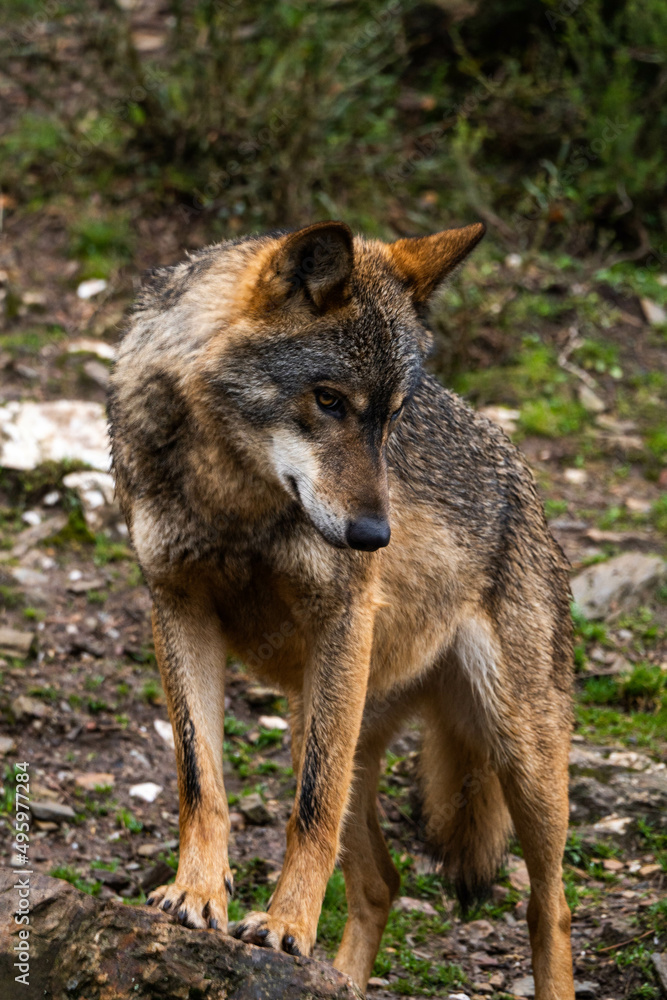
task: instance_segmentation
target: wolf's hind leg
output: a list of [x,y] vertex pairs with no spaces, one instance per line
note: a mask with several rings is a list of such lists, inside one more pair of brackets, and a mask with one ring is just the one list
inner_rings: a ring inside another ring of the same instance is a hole
[[348,916],[341,944],[333,965],[348,975],[362,990],[366,989],[394,897],[398,892],[400,877],[392,861],[379,824],[377,812],[377,791],[382,756],[389,736],[389,732],[370,729],[362,731],[355,758],[355,778],[342,830],[340,861],[345,876]]
[[564,721],[564,733],[550,733],[543,719],[534,719],[534,729],[528,724],[525,728],[532,738],[514,747],[511,755],[505,755],[501,779],[519,840],[522,846],[531,882],[531,891],[527,916],[530,935],[537,1000],[573,1000],[574,993],[570,935],[570,913],[565,896],[562,879],[562,859],[568,827],[568,723]]
[[180,857],[175,883],[161,886],[151,893],[147,903],[173,913],[184,925],[197,928],[216,927],[224,931],[227,927],[227,896],[233,886],[227,851],[229,828],[228,808],[223,781],[222,758],[224,719],[224,689],[226,650],[218,619],[204,592],[172,593],[154,587],[153,627],[156,653],[175,738],[179,789]]

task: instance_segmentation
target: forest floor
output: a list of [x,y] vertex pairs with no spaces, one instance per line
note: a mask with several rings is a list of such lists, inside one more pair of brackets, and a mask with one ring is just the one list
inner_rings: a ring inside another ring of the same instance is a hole
[[[95,531],[85,522],[78,493],[62,484],[72,465],[51,463],[31,472],[2,471],[0,478],[0,625],[32,635],[29,653],[8,649],[0,663],[0,748],[4,755],[0,821],[0,864],[13,862],[11,822],[17,761],[28,761],[33,815],[29,858],[34,869],[62,877],[100,897],[118,895],[135,906],[177,866],[178,804],[174,757],[151,639],[149,596],[114,507],[106,504],[104,525]],[[445,294],[432,316],[438,340],[433,366],[477,406],[502,406],[501,418],[532,463],[551,526],[577,573],[587,566],[603,566],[620,553],[667,555],[667,331],[659,310],[667,306],[667,276],[540,254],[507,256],[490,241]],[[599,622],[576,614],[576,719],[572,757],[572,824],[564,861],[579,998],[656,998],[661,987],[650,955],[667,950],[667,588],[663,582],[629,594]],[[95,204],[88,205],[88,221],[75,220],[77,205],[65,201],[47,211],[9,214],[0,241],[0,286],[4,299],[4,320],[0,320],[0,407],[10,401],[72,399],[103,402],[108,363],[98,345],[118,342],[120,321],[142,267],[178,260],[184,248],[205,243],[203,227],[182,233],[176,220],[137,218],[132,263],[117,267],[109,232],[94,225]],[[370,995],[530,996],[530,955],[526,920],[528,885],[520,848],[515,842],[488,901],[463,919],[421,846],[414,775],[420,733],[410,727],[390,747],[378,799],[383,828],[402,875],[402,886],[378,955]],[[230,851],[237,889],[230,918],[265,905],[279,873],[294,789],[284,699],[259,684],[238,661],[228,665],[225,770],[232,820]],[[336,870],[326,893],[316,957],[332,957],[345,920],[344,880]],[[107,289],[87,300],[77,296],[80,281],[102,274],[108,277]],[[135,793],[146,782],[159,786],[152,803]],[[70,351],[83,336],[98,343]]]

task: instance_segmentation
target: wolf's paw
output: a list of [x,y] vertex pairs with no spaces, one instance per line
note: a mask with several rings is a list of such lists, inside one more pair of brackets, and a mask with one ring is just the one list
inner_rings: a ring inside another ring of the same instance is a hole
[[[175,916],[184,926],[203,929],[207,927],[227,931],[227,899],[223,895],[182,884],[178,882],[161,886],[149,894],[147,905],[156,907]],[[231,877],[225,881],[227,892],[231,896],[232,888]]]
[[284,951],[293,955],[309,955],[314,945],[314,941],[305,929],[294,923],[264,912],[251,912],[242,919],[234,930],[234,937],[249,943]]

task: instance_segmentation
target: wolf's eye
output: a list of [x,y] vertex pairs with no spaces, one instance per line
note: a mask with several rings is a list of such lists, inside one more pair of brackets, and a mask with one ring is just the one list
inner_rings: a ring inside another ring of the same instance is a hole
[[404,403],[402,403],[398,408],[398,409],[391,414],[390,420],[393,422],[399,417],[404,407]]
[[317,389],[315,393],[316,400],[321,409],[330,414],[337,416],[342,416],[344,411],[342,399],[328,390],[324,389]]

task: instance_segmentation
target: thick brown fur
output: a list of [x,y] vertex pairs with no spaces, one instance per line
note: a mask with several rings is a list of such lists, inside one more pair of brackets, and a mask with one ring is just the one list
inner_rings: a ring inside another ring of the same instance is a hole
[[156,649],[174,730],[181,805],[180,861],[176,882],[155,891],[149,900],[193,927],[226,926],[231,877],[227,853],[229,823],[222,768],[224,669],[230,651],[289,696],[297,792],[288,828],[285,864],[268,913],[247,915],[236,933],[245,940],[307,955],[313,948],[324,891],[337,856],[346,876],[349,917],[335,964],[365,988],[399,881],[376,819],[376,794],[382,756],[389,740],[409,715],[423,721],[422,787],[427,834],[465,904],[493,880],[513,824],[522,844],[533,888],[528,912],[537,1000],[571,1000],[573,994],[568,911],[560,868],[568,820],[567,780],[572,646],[566,561],[550,535],[527,463],[502,432],[423,372],[430,337],[416,311],[484,235],[480,225],[390,244],[356,238],[343,223],[320,223],[302,230],[221,243],[154,274],[140,294],[111,379],[109,404],[118,495],[153,598]]

